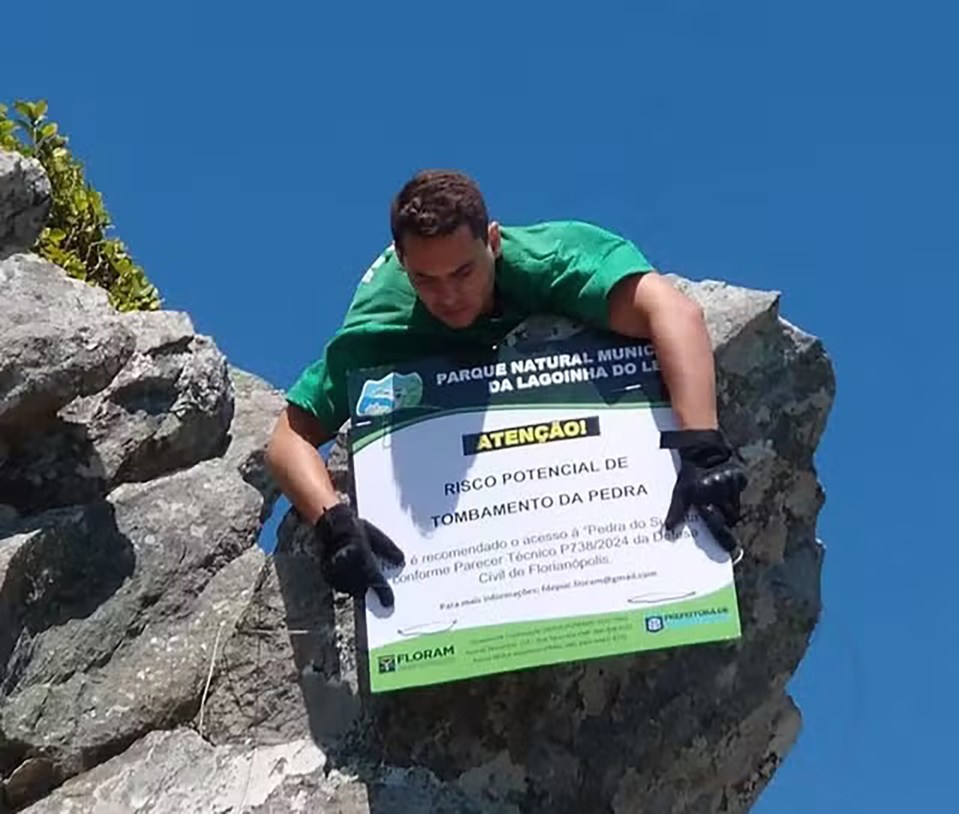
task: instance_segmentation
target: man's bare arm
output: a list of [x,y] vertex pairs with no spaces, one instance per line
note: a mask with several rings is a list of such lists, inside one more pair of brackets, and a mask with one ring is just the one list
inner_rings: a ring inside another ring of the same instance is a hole
[[271,435],[265,455],[266,464],[281,490],[308,524],[314,525],[325,510],[340,501],[318,447],[333,437],[315,417],[289,403],[279,417]]
[[652,339],[661,369],[681,429],[716,429],[718,425],[716,402],[714,357],[702,310],[697,303],[672,286],[665,278],[654,271],[626,278],[616,285],[609,296],[611,330],[627,336]]

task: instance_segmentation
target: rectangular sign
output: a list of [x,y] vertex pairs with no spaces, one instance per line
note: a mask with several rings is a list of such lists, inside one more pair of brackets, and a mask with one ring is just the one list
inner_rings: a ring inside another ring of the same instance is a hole
[[384,570],[396,595],[394,608],[384,609],[370,591],[365,602],[371,691],[381,692],[551,664],[739,637],[740,622],[731,561],[694,512],[671,534],[662,528],[679,464],[674,451],[658,449],[660,432],[676,425],[651,343],[584,332],[558,342],[499,348],[481,357],[424,359],[411,364],[352,372],[349,383],[352,418],[350,449],[358,513],[387,533],[406,553],[404,568]]

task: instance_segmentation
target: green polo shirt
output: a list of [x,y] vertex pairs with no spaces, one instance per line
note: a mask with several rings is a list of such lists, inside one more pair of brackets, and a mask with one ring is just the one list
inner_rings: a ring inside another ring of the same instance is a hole
[[420,302],[392,248],[388,247],[364,274],[342,324],[324,348],[322,355],[305,369],[287,394],[287,400],[316,416],[327,431],[334,432],[349,418],[346,377],[349,370],[402,363],[420,358],[489,349],[531,314],[559,315],[591,327],[608,328],[608,294],[616,283],[627,276],[652,270],[652,266],[632,242],[596,226],[579,221],[562,221],[501,228],[502,250],[495,267],[498,308],[469,327],[453,330],[432,316]]

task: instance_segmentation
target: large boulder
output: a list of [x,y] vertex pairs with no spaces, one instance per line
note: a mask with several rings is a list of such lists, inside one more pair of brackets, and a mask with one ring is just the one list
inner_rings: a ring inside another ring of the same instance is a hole
[[19,512],[30,512],[45,507],[67,505],[100,497],[122,482],[142,482],[159,474],[182,468],[222,453],[228,444],[228,433],[234,409],[234,393],[225,358],[208,337],[196,335],[186,314],[162,312],[123,314],[116,323],[134,338],[133,351],[106,386],[90,395],[74,398],[49,420],[21,430],[8,444],[7,464],[0,473],[0,489]]
[[[365,694],[357,607],[322,581],[314,533],[292,509],[282,519],[271,557],[255,545],[279,492],[262,462],[265,445],[285,399],[279,390],[228,363],[210,338],[196,335],[187,314],[118,314],[103,294],[31,255],[13,253],[0,262],[0,620],[0,812],[325,811],[353,814],[405,812],[664,812],[743,812],[751,806],[788,753],[801,727],[801,715],[786,691],[819,618],[822,556],[815,528],[823,497],[813,460],[834,396],[833,371],[821,343],[780,317],[778,294],[674,277],[673,282],[703,304],[716,354],[721,422],[750,470],[740,536],[747,554],[735,571],[743,633],[739,640],[547,667],[371,697]],[[349,458],[342,432],[327,461],[343,499],[351,493]],[[518,340],[561,338],[576,327],[534,319],[515,335]]]
[[121,755],[72,780],[29,809],[30,814],[116,814],[134,812],[157,814],[208,814],[212,812],[247,812],[251,814],[287,814],[291,812],[322,812],[326,814],[358,814],[375,810],[378,814],[488,814],[495,809],[481,808],[458,789],[442,784],[426,771],[383,770],[373,784],[328,768],[325,755],[310,739],[300,739],[258,749],[242,746],[213,746],[189,728],[151,733]]
[[52,190],[50,182],[39,161],[14,152],[0,150],[0,260],[9,254],[28,250],[34,245],[43,227],[52,203]]
[[[227,369],[237,401],[225,440],[210,457],[137,482],[118,485],[94,500],[9,521],[0,550],[0,643],[0,761],[9,806],[37,801],[34,811],[93,811],[109,789],[136,810],[208,810],[246,798],[250,811],[480,811],[513,812],[746,811],[791,749],[800,728],[800,714],[784,689],[803,655],[818,618],[822,551],[814,529],[823,497],[812,461],[833,397],[833,371],[820,343],[779,317],[777,294],[673,279],[703,304],[716,350],[722,423],[742,451],[751,475],[740,534],[748,553],[736,572],[744,636],[736,641],[536,669],[369,698],[363,694],[353,602],[331,592],[321,577],[312,531],[291,509],[280,524],[275,554],[267,559],[252,544],[277,490],[262,465],[263,446],[283,401],[280,392],[243,371]],[[352,492],[344,434],[340,435],[327,461],[344,500]],[[142,320],[132,360],[146,347],[165,346]],[[60,411],[92,431],[92,415],[72,403]],[[166,335],[174,345],[184,323],[169,315]],[[133,378],[150,366],[126,366]],[[546,334],[563,336],[553,323]]]
[[282,392],[255,375],[231,365],[229,371],[235,399],[234,410],[227,436],[228,444],[223,457],[240,472],[244,479],[260,491],[265,500],[264,507],[265,515],[271,511],[281,493],[265,466],[265,450],[276,419],[286,402]]
[[0,649],[0,771],[13,774],[26,759],[46,764],[51,786],[100,762],[152,730],[173,726],[197,713],[210,660],[219,640],[230,635],[246,607],[264,556],[255,545],[262,499],[233,469],[213,461],[147,483],[122,485],[101,502],[57,510],[23,520],[0,541],[0,551],[13,550],[0,570],[0,614],[6,621]]
[[[321,578],[311,531],[292,510],[280,524],[277,550],[265,566],[246,616],[223,653],[223,669],[209,696],[208,736],[217,745],[243,742],[252,727],[260,743],[278,744],[310,734],[339,771],[365,778],[376,789],[381,766],[423,771],[469,796],[481,809],[523,812],[745,811],[752,805],[796,740],[802,719],[785,689],[805,651],[819,615],[822,548],[816,537],[816,520],[823,498],[812,459],[834,395],[833,370],[820,342],[780,318],[778,294],[672,278],[704,307],[716,351],[721,420],[732,441],[742,449],[751,480],[744,498],[745,523],[737,530],[748,551],[736,574],[744,635],[738,641],[563,665],[365,698],[359,672],[353,604],[329,593]],[[353,491],[343,433],[327,459],[335,483],[345,501]],[[524,341],[566,337],[572,329],[554,321],[532,321],[517,334]]]
[[266,556],[255,543],[278,491],[262,465],[262,446],[284,402],[281,393],[252,375],[231,369],[211,339],[195,333],[188,315],[172,312],[116,313],[101,290],[67,277],[62,270],[30,254],[11,254],[0,265],[0,473],[0,809],[24,806],[70,778],[118,754],[142,736],[198,717],[212,664],[248,607]]
[[[696,283],[673,277],[673,282],[702,304],[715,348],[721,422],[732,442],[742,450],[751,481],[743,499],[745,521],[737,531],[748,553],[735,572],[744,635],[734,642],[645,653],[527,671],[378,696],[365,705],[356,725],[360,740],[332,754],[341,768],[374,759],[390,765],[424,767],[486,803],[509,804],[524,812],[745,811],[752,805],[794,743],[800,728],[800,714],[785,689],[804,654],[821,609],[819,589],[823,551],[815,532],[823,497],[812,460],[834,396],[833,370],[820,342],[780,318],[778,293],[747,290],[715,282]],[[277,570],[306,534],[293,512],[284,527],[275,560]],[[333,458],[334,479],[344,494],[352,492],[345,455]],[[356,683],[355,659],[341,657],[332,678]],[[337,641],[351,641],[350,615],[339,615]]]
[[135,336],[110,306],[106,292],[68,277],[61,269],[32,254],[14,254],[0,262],[0,389],[0,427],[8,434],[42,426],[53,418],[58,410],[77,397],[98,392],[108,384],[133,354],[135,347]]

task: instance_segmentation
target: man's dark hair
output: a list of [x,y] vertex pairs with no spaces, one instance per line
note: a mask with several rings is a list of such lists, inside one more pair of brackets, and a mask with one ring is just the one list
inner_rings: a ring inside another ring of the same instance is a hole
[[445,236],[454,232],[465,223],[474,237],[486,241],[488,236],[488,213],[481,193],[477,185],[471,178],[460,172],[449,170],[426,170],[418,173],[404,185],[393,201],[391,207],[391,228],[394,245],[399,255],[403,253],[402,240],[405,235],[411,234],[421,237]]

